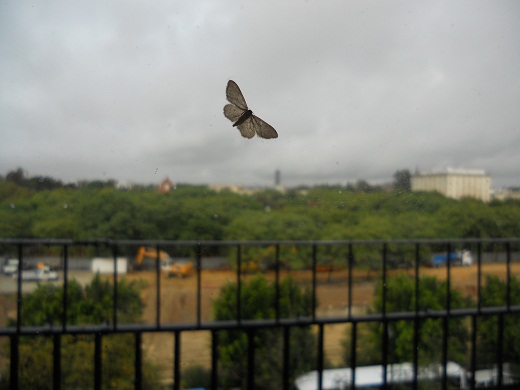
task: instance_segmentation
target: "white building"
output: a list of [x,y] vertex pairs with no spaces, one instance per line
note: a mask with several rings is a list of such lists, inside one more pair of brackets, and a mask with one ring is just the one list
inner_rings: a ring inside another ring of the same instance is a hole
[[490,201],[491,195],[491,180],[489,176],[485,174],[484,170],[472,170],[448,168],[442,170],[432,171],[424,173],[417,173],[411,177],[411,187],[412,191],[436,191],[448,197],[456,199],[460,199],[464,197],[471,197],[486,202]]
[[492,197],[495,199],[499,200],[516,199],[516,200],[520,199],[520,189],[518,188],[502,188],[504,189],[496,190],[494,191]]

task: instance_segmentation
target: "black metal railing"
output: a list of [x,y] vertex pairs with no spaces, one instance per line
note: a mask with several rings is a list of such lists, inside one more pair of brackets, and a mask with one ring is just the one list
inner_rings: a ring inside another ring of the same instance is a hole
[[[0,324],[0,339],[8,340],[9,386],[13,389],[19,389],[20,370],[27,369],[20,366],[20,339],[25,336],[42,335],[52,338],[53,388],[60,388],[62,381],[62,341],[64,336],[85,335],[94,337],[94,350],[92,356],[94,367],[93,388],[100,389],[102,385],[103,340],[115,334],[131,334],[134,338],[134,383],[136,389],[143,388],[143,335],[150,333],[171,333],[175,339],[172,366],[173,388],[181,389],[181,336],[183,332],[204,331],[211,333],[210,357],[211,388],[219,389],[219,336],[221,331],[237,330],[246,332],[248,341],[246,386],[251,389],[255,387],[255,333],[267,329],[280,329],[283,336],[281,384],[284,389],[293,388],[294,384],[290,374],[290,334],[295,327],[313,327],[317,329],[316,378],[315,389],[322,389],[326,368],[324,339],[329,324],[348,324],[350,328],[350,382],[346,385],[354,388],[357,383],[356,370],[359,360],[359,327],[363,324],[381,323],[381,364],[383,371],[381,387],[385,388],[391,385],[388,374],[390,359],[389,326],[398,321],[408,321],[413,324],[412,388],[420,387],[420,362],[419,357],[420,323],[427,319],[436,319],[442,322],[442,337],[439,341],[441,360],[440,388],[450,388],[448,371],[450,319],[467,318],[470,331],[470,351],[467,366],[469,388],[477,387],[475,372],[478,368],[477,355],[477,323],[480,318],[494,317],[497,323],[496,344],[496,350],[488,352],[495,356],[496,377],[494,385],[499,388],[506,387],[504,368],[503,352],[504,345],[504,322],[507,317],[520,314],[520,303],[513,300],[511,282],[520,272],[515,263],[519,261],[520,238],[506,239],[395,240],[295,241],[225,241],[99,240],[76,241],[63,239],[0,239],[0,250],[19,260],[14,293],[16,297],[16,317],[12,325]],[[166,323],[162,320],[161,283],[161,267],[159,255],[154,259],[152,271],[155,275],[155,321],[151,323],[122,323],[118,317],[119,281],[118,259],[121,254],[133,254],[138,246],[152,247],[157,250],[176,251],[192,258],[194,263],[195,303],[193,309],[193,321]],[[113,307],[111,320],[105,324],[74,325],[68,324],[70,274],[75,265],[75,255],[79,253],[91,255],[92,252],[106,254],[113,259]],[[51,250],[59,254],[63,291],[63,313],[58,325],[23,325],[24,289],[23,270],[32,253]],[[202,305],[203,258],[215,254],[227,257],[235,274],[236,288],[236,317],[232,320],[222,321],[208,320]],[[244,253],[256,249],[268,249],[269,271],[261,270],[256,272],[269,272],[274,279],[275,289],[274,318],[259,320],[244,319],[241,298],[244,274],[252,271],[247,267]],[[297,251],[300,262],[296,271],[306,275],[311,296],[310,315],[287,319],[281,315],[280,300],[280,288],[281,278],[292,271],[286,269],[285,256],[290,250]],[[472,307],[452,308],[453,266],[448,254],[462,248],[470,249],[474,256],[477,275],[474,289],[475,303]],[[446,282],[445,303],[442,309],[422,309],[419,284],[423,267],[428,265],[433,252],[447,253],[448,260],[440,272]],[[415,309],[407,312],[394,312],[388,309],[387,282],[395,270],[405,270],[415,281]],[[319,310],[318,293],[325,280],[318,270],[327,262],[326,273],[329,283],[335,272],[343,272],[345,305],[343,314],[323,315]],[[482,299],[484,268],[485,262],[494,260],[503,265],[503,275],[506,285],[503,305],[485,306]],[[355,314],[354,287],[360,275],[367,275],[367,280],[381,282],[381,309]]]

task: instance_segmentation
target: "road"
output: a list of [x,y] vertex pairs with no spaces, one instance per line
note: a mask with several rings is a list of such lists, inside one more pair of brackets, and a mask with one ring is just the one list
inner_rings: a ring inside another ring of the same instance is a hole
[[[0,277],[0,294],[16,293],[17,289],[17,280],[11,276],[2,274]],[[82,286],[88,283],[92,280],[93,274],[91,271],[81,270],[69,270],[68,275],[69,280],[76,279]],[[22,290],[25,294],[27,292],[31,292],[37,287],[38,283],[36,282],[23,282],[22,286]],[[59,273],[59,280],[54,282],[41,282],[44,283],[59,285],[63,285],[63,273],[61,270]]]

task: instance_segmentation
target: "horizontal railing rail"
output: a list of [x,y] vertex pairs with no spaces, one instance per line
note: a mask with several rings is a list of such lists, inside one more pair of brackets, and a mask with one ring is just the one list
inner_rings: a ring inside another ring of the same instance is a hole
[[[439,343],[443,368],[441,383],[442,388],[448,388],[448,351],[449,319],[467,318],[471,325],[469,375],[469,388],[476,388],[476,323],[479,318],[492,317],[497,319],[496,349],[497,388],[504,387],[502,351],[504,340],[504,317],[520,314],[520,304],[512,301],[511,283],[513,279],[512,264],[520,260],[514,256],[520,252],[520,238],[480,239],[361,240],[307,241],[287,240],[233,241],[114,240],[110,239],[77,240],[61,239],[22,239],[2,238],[0,242],[0,249],[18,259],[18,271],[15,276],[16,316],[11,326],[0,324],[0,336],[9,339],[9,384],[12,389],[19,389],[20,363],[19,349],[21,337],[39,335],[51,337],[53,341],[53,386],[60,389],[62,374],[61,337],[69,335],[91,335],[95,338],[93,359],[95,370],[93,382],[96,389],[102,387],[102,338],[115,334],[133,334],[135,342],[135,389],[143,388],[143,334],[164,332],[173,334],[175,339],[173,366],[173,388],[181,389],[180,336],[183,332],[204,331],[211,333],[211,388],[219,388],[218,362],[219,331],[242,331],[248,334],[248,352],[247,388],[255,388],[254,355],[255,351],[254,336],[257,331],[276,328],[283,330],[283,389],[294,388],[289,378],[289,333],[296,327],[317,327],[316,389],[322,389],[324,377],[324,332],[328,325],[351,324],[351,386],[355,387],[355,370],[358,359],[356,346],[359,324],[379,323],[383,326],[381,360],[384,372],[382,387],[389,387],[386,377],[389,358],[388,324],[399,321],[408,321],[415,324],[413,338],[414,350],[412,362],[414,369],[413,388],[417,388],[419,364],[418,345],[420,337],[418,323],[428,319],[443,320],[443,335]],[[118,313],[120,276],[116,259],[122,254],[130,253],[140,245],[155,248],[157,252],[174,248],[188,248],[195,266],[194,277],[196,295],[193,310],[194,321],[165,323],[161,317],[161,264],[159,254],[155,259],[152,270],[155,274],[155,320],[151,323],[121,323]],[[83,247],[107,254],[113,261],[112,317],[108,323],[79,325],[68,323],[71,264],[75,261],[69,254]],[[39,247],[59,247],[63,290],[62,313],[55,323],[41,326],[25,324],[22,317],[24,301],[24,287],[28,282],[23,280],[24,259],[31,250]],[[233,260],[236,287],[236,311],[234,319],[225,321],[203,320],[202,293],[203,253],[210,249],[214,252],[223,251]],[[258,247],[272,248],[269,255],[274,265],[268,271],[274,274],[275,296],[274,318],[253,320],[244,318],[241,295],[246,269],[245,250]],[[297,271],[310,273],[308,283],[312,300],[310,314],[295,318],[283,318],[280,307],[280,285],[282,276],[293,271],[283,269],[282,249],[290,247],[306,248],[302,255],[305,259]],[[318,312],[318,289],[320,285],[318,268],[323,262],[321,257],[324,250],[334,261],[336,268],[346,273],[345,290],[346,307],[344,315],[321,316]],[[452,308],[452,274],[454,266],[448,256],[455,250],[469,248],[475,254],[474,265],[477,269],[476,302],[473,307]],[[421,267],[430,263],[427,256],[437,251],[448,255],[444,275],[446,284],[444,309],[424,309],[419,306]],[[506,286],[503,305],[484,306],[482,301],[483,277],[483,253],[491,248],[504,254],[504,273]],[[404,312],[388,311],[387,281],[396,264],[406,267],[415,280],[415,310]],[[375,271],[375,277],[381,284],[381,311],[376,313],[354,313],[353,306],[354,269],[364,269],[367,273]],[[368,261],[368,257],[360,259],[357,253],[366,247],[379,249],[376,261]],[[339,253],[327,253],[332,249],[338,249]]]

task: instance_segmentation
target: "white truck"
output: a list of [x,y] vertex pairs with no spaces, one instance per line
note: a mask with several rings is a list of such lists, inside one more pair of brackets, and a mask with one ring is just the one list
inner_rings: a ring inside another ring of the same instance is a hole
[[[30,270],[22,270],[21,277],[22,281],[57,281],[59,278],[59,274],[55,271],[51,270],[49,266],[44,264],[43,262],[38,262],[36,269]],[[13,279],[18,279],[18,272],[16,272],[12,275]]]
[[2,269],[2,272],[6,275],[11,275],[17,273],[18,271],[19,260],[17,259],[8,259],[4,265]]
[[[26,270],[22,271],[21,276],[22,281],[56,281],[59,279],[59,275],[56,271],[52,271],[46,268],[41,268],[33,270]],[[17,279],[19,274],[15,273],[13,276],[13,279]]]

